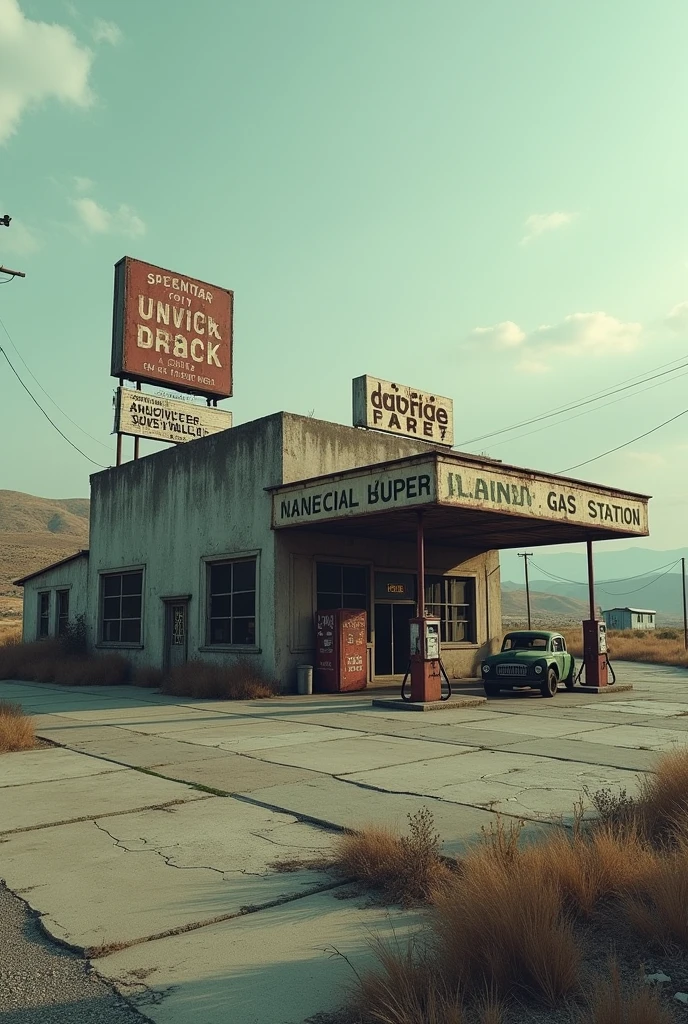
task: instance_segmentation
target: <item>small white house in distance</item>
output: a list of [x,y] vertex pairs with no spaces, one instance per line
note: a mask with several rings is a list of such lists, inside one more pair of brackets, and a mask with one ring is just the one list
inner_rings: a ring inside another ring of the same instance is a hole
[[603,610],[602,613],[607,629],[611,630],[652,629],[656,628],[656,611],[652,610],[624,607],[626,608],[615,608],[608,610]]

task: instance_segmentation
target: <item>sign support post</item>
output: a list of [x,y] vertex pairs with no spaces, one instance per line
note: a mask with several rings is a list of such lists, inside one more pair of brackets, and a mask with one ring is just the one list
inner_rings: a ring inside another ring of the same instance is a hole
[[[122,435],[121,431],[117,430],[116,453],[116,466],[120,466],[122,462]],[[122,387],[124,382],[122,377],[120,377],[119,380],[120,387]]]
[[[138,460],[139,456],[140,448],[140,439],[139,435],[135,435],[134,440],[134,460]],[[141,390],[141,383],[137,381],[136,385],[136,389],[139,393]]]

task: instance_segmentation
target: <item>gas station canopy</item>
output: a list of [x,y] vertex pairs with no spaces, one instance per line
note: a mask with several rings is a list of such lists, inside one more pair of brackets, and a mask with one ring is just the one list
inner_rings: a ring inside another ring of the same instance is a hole
[[418,512],[422,511],[428,542],[486,550],[648,536],[648,496],[613,489],[556,475],[541,473],[459,453],[432,450],[415,456],[300,481],[272,488],[272,525],[274,529],[305,529],[413,542],[416,537]]

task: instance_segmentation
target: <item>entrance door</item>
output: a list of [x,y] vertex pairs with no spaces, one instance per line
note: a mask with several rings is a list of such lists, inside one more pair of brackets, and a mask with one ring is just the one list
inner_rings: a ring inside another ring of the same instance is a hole
[[183,599],[166,601],[165,669],[169,670],[186,662],[188,645],[188,599]]
[[409,620],[415,616],[415,604],[398,603],[375,602],[375,676],[403,675],[408,667],[410,655]]

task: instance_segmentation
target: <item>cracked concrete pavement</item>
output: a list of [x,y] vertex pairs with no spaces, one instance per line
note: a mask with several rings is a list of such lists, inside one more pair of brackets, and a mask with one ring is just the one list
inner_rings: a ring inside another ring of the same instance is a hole
[[[337,831],[373,821],[404,827],[407,814],[429,805],[448,852],[457,852],[500,812],[543,827],[554,818],[567,815],[584,788],[634,791],[639,773],[650,771],[662,752],[688,743],[688,673],[681,669],[622,664],[619,680],[633,683],[633,693],[561,693],[552,701],[524,692],[426,717],[371,705],[371,694],[278,698],[270,701],[229,703],[172,698],[126,687],[76,688],[0,682],[0,699],[19,701],[36,722],[38,734],[58,746],[3,756],[0,762],[0,877],[40,915],[43,928],[59,942],[90,953],[95,969],[148,1018],[162,1024],[216,1024],[229,1018],[252,1024],[290,1024],[341,1005],[351,970],[341,957],[330,958],[334,946],[358,969],[370,958],[370,932],[401,935],[418,926],[419,915],[371,906],[317,867]],[[295,871],[279,871],[279,862],[303,862]]]

